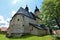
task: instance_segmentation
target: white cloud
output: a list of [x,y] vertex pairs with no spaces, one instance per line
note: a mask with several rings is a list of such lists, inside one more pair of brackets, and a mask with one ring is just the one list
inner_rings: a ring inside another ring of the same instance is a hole
[[15,4],[20,0],[13,0],[13,2],[11,3]]
[[3,20],[4,20],[3,16],[0,16],[0,21]]
[[28,11],[31,12],[31,10]]
[[23,0],[20,2],[27,3],[31,3],[35,1],[33,0]]
[[9,23],[6,21],[5,21],[3,16],[0,16],[0,27],[9,27]]
[[14,15],[16,12],[17,11],[12,11],[11,14],[13,17]]
[[5,20],[9,23],[11,19],[12,18],[8,18]]
[[0,23],[0,27],[7,27],[8,28],[9,27],[9,23]]

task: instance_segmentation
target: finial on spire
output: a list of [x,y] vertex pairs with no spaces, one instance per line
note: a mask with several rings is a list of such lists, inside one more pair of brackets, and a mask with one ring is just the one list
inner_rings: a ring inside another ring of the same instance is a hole
[[36,8],[37,10],[37,5]]

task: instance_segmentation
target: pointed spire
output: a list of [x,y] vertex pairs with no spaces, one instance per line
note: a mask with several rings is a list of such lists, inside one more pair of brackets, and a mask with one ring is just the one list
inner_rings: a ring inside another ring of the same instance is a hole
[[34,12],[38,12],[37,11],[39,12],[39,10],[36,5],[36,8]]
[[26,4],[25,10],[28,11],[29,11],[29,9],[27,5]]
[[39,9],[37,7],[36,5],[36,9]]

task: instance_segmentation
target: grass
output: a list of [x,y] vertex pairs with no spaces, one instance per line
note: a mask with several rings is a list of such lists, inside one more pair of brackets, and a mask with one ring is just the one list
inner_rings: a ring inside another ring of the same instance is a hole
[[37,36],[29,35],[18,38],[6,38],[4,34],[0,34],[0,40],[55,40],[51,35],[43,36]]

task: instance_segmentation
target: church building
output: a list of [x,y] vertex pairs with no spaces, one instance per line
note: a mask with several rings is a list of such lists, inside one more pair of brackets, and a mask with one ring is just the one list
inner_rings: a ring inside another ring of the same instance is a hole
[[7,35],[5,36],[10,37],[16,37],[14,36],[18,37],[16,36],[21,37],[23,35],[29,34],[36,35],[40,35],[38,36],[49,34],[49,29],[46,27],[44,27],[46,26],[40,23],[41,21],[42,20],[38,17],[40,12],[38,8],[37,9],[37,5],[34,12],[35,13],[29,12],[29,9],[27,5],[25,9],[21,7],[19,9],[15,14],[10,21],[8,30],[7,31]]

